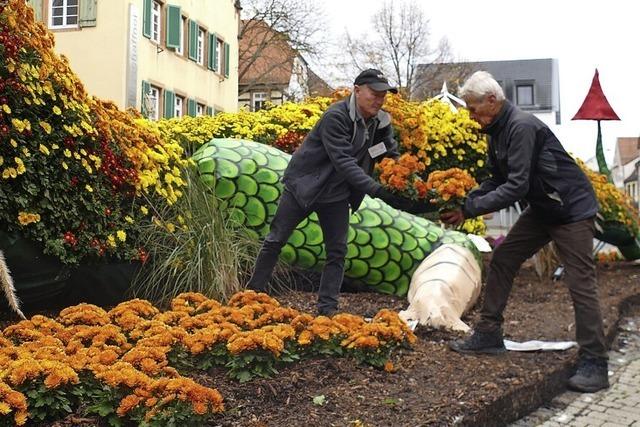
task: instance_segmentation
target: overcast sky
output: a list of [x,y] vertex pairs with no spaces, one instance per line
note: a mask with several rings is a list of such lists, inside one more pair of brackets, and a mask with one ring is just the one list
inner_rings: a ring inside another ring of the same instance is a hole
[[[594,155],[597,126],[594,121],[570,121],[587,94],[595,69],[599,70],[602,88],[621,121],[602,122],[606,158],[611,162],[617,136],[640,136],[640,3],[636,0],[543,0],[529,1],[507,0],[437,0],[417,0],[429,20],[433,39],[437,41],[443,36],[447,37],[456,57],[468,61],[557,58],[559,62],[562,125],[553,129],[567,150],[586,160]],[[347,27],[352,35],[369,31],[371,27],[371,16],[383,0],[323,0],[331,36],[340,37]]]

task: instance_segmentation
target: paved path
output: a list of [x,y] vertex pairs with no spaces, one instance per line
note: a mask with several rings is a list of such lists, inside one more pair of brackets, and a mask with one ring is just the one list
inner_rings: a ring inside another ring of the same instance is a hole
[[614,427],[625,426],[640,427],[640,316],[623,319],[620,326],[621,330],[616,339],[619,349],[610,352],[609,372],[611,388],[592,394],[584,394],[568,391],[554,398],[551,402],[525,417],[513,423],[510,427],[527,427],[532,426],[555,427],[563,426],[582,427]]

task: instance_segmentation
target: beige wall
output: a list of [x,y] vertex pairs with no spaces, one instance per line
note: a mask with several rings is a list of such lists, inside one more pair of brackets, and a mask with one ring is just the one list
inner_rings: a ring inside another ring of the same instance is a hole
[[[183,15],[190,19],[196,20],[201,27],[205,28],[208,32],[215,33],[230,45],[230,70],[228,78],[224,78],[221,72],[217,73],[207,69],[198,65],[193,61],[188,59],[188,55],[182,56],[177,55],[169,49],[163,47],[164,51],[158,53],[156,45],[146,38],[141,37],[138,50],[139,58],[138,74],[141,79],[146,80],[154,84],[162,83],[164,88],[215,107],[215,111],[237,111],[238,107],[238,61],[238,20],[233,0],[217,0],[213,1],[195,0],[173,0],[169,3],[181,7]],[[132,1],[138,4],[142,14],[142,0]]]
[[[89,93],[102,99],[114,101],[120,108],[124,108],[125,92],[125,78],[127,25],[126,8],[122,0],[98,0],[97,26],[89,27],[53,31],[55,35],[56,52],[67,56],[73,70],[80,78]],[[43,22],[48,23],[48,0],[44,0],[43,5]]]
[[[181,7],[182,15],[194,20],[209,32],[215,33],[230,45],[230,69],[228,78],[207,68],[199,65],[188,59],[188,55],[179,56],[165,46],[164,28],[159,46],[142,35],[143,25],[143,0],[98,0],[97,26],[71,30],[54,30],[57,52],[67,56],[73,69],[80,77],[89,92],[101,98],[113,100],[119,107],[125,108],[127,93],[126,71],[128,62],[129,30],[129,11],[131,3],[137,11],[137,55],[136,106],[140,109],[142,85],[143,80],[159,87],[196,100],[219,111],[236,111],[238,107],[238,16],[233,0],[173,0],[160,2],[165,6],[169,4]],[[43,0],[44,15],[43,20],[47,22],[46,12],[49,0]],[[162,22],[164,27],[167,22],[164,8]]]

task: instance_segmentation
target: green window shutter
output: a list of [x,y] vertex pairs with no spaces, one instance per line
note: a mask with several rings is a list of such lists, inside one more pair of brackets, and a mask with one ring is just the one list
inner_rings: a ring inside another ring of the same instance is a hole
[[182,41],[180,38],[180,27],[182,24],[181,9],[179,6],[169,5],[167,6],[166,23],[167,28],[166,35],[166,46],[169,48],[178,49],[180,46]]
[[149,95],[150,89],[150,84],[147,82],[143,80],[142,83],[142,91],[141,98],[140,111],[143,116],[147,118],[149,117],[149,112],[147,108],[146,101],[147,96]]
[[151,38],[151,19],[152,13],[152,0],[143,0],[143,37]]
[[95,27],[97,23],[97,0],[80,0],[79,19],[78,23],[80,27]]
[[208,58],[207,65],[208,69],[213,70],[214,68],[214,60],[215,44],[216,40],[215,35],[210,33],[208,37]]
[[218,52],[218,44],[217,35],[214,34],[213,58],[213,65],[212,69],[216,72],[219,72],[218,67],[219,56],[222,52]]
[[212,107],[208,106],[206,108],[206,114],[209,116],[213,116],[214,111]]
[[164,117],[166,118],[170,118],[174,117],[175,113],[175,95],[172,91],[165,90],[164,93]]
[[189,19],[189,59],[197,60],[197,48],[198,30],[199,30],[197,22]]
[[230,65],[230,46],[228,43],[224,43],[224,58],[225,62],[224,67],[224,75],[225,77],[229,77]]
[[193,99],[188,99],[188,115],[195,117],[196,115],[196,101]]
[[35,19],[38,21],[42,21],[43,17],[43,13],[42,0],[28,0],[27,3],[33,8],[34,12]]

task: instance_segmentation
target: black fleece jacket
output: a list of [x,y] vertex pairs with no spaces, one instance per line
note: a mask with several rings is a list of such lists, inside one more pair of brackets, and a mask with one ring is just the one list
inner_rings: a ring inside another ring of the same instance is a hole
[[[349,201],[353,211],[357,210],[366,194],[372,195],[382,186],[370,176],[375,163],[385,157],[398,157],[397,144],[393,138],[390,114],[380,111],[376,117],[372,118],[375,122],[373,138],[368,138],[368,127],[357,111],[354,94],[350,97],[336,103],[327,110],[309,133],[299,148],[294,152],[283,177],[285,188],[290,191],[302,207],[309,208],[320,196],[332,177],[337,174],[344,179],[344,185],[348,187]],[[368,147],[384,142],[387,151],[374,159],[369,158]],[[360,155],[365,150],[364,156]]]
[[505,208],[522,199],[526,200],[534,214],[544,222],[554,224],[565,224],[575,222],[595,216],[598,210],[597,200],[591,183],[573,159],[564,149],[556,137],[546,125],[533,115],[522,111],[505,100],[503,107],[494,121],[483,130],[489,137],[488,161],[491,177],[482,183],[479,188],[471,192],[464,205],[465,216],[473,217]]

